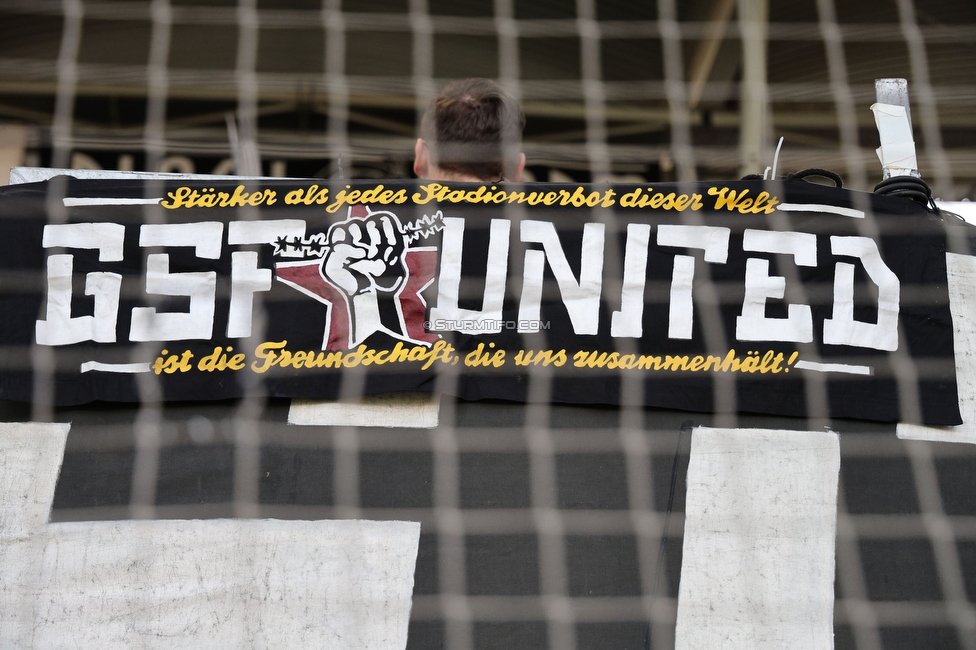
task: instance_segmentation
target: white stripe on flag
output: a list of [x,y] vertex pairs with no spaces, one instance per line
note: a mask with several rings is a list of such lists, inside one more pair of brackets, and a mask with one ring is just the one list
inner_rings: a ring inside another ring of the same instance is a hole
[[342,520],[296,521],[241,519],[208,520],[122,521],[47,523],[68,431],[68,424],[4,423],[0,425],[0,603],[0,648],[158,648],[163,649],[256,647],[402,650],[406,643],[420,527],[416,522]]
[[86,373],[92,371],[96,371],[118,373],[141,373],[150,372],[152,368],[150,363],[111,364],[94,361],[88,361],[81,364],[80,373]]
[[795,363],[793,367],[799,369],[821,372],[833,372],[862,375],[873,375],[873,368],[866,366],[846,364],[822,363],[801,360]]
[[160,198],[118,198],[96,197],[67,197],[62,200],[65,207],[86,206],[117,205],[153,205],[158,204],[164,199]]
[[865,218],[865,213],[860,210],[824,204],[801,204],[781,203],[776,206],[776,210],[794,212],[813,212],[828,213],[855,218]]
[[834,432],[696,428],[693,434],[688,472],[684,540],[677,615],[676,650],[719,648],[726,650],[825,650],[833,648],[834,556],[836,530],[836,506],[840,460],[839,437]]

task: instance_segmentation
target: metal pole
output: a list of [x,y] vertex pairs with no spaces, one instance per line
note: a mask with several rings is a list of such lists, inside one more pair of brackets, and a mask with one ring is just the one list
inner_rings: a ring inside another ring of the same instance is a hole
[[905,108],[909,125],[911,125],[911,114],[907,80],[902,78],[884,78],[875,80],[876,99],[877,103],[903,106]]
[[742,40],[743,58],[743,76],[740,109],[740,145],[741,171],[743,175],[763,172],[766,146],[768,134],[767,45],[768,19],[768,0],[739,0],[739,21]]

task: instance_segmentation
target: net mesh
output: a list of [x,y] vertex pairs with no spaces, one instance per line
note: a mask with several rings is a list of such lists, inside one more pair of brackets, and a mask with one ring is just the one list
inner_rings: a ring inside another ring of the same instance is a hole
[[[967,2],[764,3],[747,1],[626,3],[592,0],[534,2],[417,0],[204,3],[166,1],[3,0],[0,54],[0,116],[29,126],[25,161],[57,167],[78,166],[80,153],[108,168],[127,156],[142,168],[246,174],[407,177],[417,121],[431,96],[452,76],[494,76],[524,104],[529,121],[524,150],[537,180],[678,180],[733,178],[771,164],[773,136],[786,136],[779,170],[825,167],[843,174],[854,189],[869,189],[881,176],[870,112],[876,77],[909,77],[923,175],[945,200],[973,197],[976,10]],[[897,439],[893,427],[827,420],[814,407],[808,420],[677,413],[643,408],[639,380],[625,379],[619,409],[547,405],[551,376],[540,366],[530,376],[531,405],[462,402],[439,396],[439,426],[428,430],[339,426],[289,426],[287,401],[252,397],[233,402],[162,404],[152,376],[145,378],[141,405],[52,408],[5,404],[6,418],[73,422],[51,517],[54,521],[230,517],[399,519],[422,522],[408,648],[665,648],[674,646],[690,425],[831,429],[841,432],[835,628],[837,648],[976,648],[976,452],[972,446]],[[344,379],[344,395],[355,400],[362,383],[353,374]],[[741,64],[758,47],[763,66],[746,72]],[[447,368],[437,379],[445,393],[456,379]],[[748,121],[759,129],[751,142],[739,141]],[[34,367],[51,368],[38,348]],[[809,386],[808,403],[816,405],[817,386]],[[750,151],[759,168],[743,167]]]

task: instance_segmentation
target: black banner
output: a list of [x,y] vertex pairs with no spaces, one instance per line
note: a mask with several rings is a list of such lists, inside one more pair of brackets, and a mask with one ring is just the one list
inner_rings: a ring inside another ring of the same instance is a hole
[[[946,285],[945,228],[940,218],[912,202],[791,181],[638,185],[514,184],[278,180],[257,183],[130,181],[57,180],[0,189],[2,292],[0,400],[51,400],[58,404],[148,399],[211,400],[254,394],[313,399],[336,398],[344,381],[357,381],[355,392],[446,391],[467,399],[543,400],[592,404],[620,404],[623,382],[635,381],[645,405],[677,409],[959,424],[951,323]],[[546,390],[530,390],[533,381],[546,381]]]

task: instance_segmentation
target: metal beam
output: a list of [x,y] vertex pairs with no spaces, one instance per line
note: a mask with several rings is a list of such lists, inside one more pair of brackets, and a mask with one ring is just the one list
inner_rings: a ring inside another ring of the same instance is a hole
[[27,128],[19,125],[0,125],[0,185],[7,185],[9,181],[9,174],[11,167],[23,164],[27,135]]
[[709,78],[722,42],[726,28],[736,4],[736,0],[716,0],[713,6],[706,24],[706,32],[704,38],[699,42],[690,66],[689,77],[689,109],[694,110],[698,105],[701,99],[705,85]]

